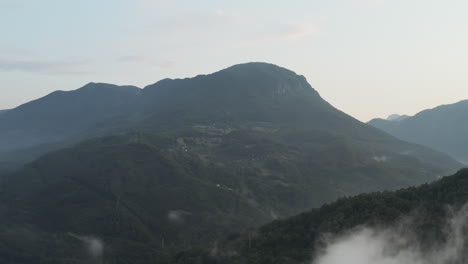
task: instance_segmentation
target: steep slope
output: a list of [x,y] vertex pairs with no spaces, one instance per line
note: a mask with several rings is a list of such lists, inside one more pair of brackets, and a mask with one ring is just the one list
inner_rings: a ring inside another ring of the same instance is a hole
[[310,263],[315,255],[317,263],[327,263],[344,264],[359,260],[363,263],[466,263],[468,256],[465,242],[468,238],[466,230],[468,191],[468,169],[464,169],[452,176],[444,178],[436,182],[393,192],[371,193],[342,199],[288,219],[275,221],[254,231],[229,236],[224,242],[219,244],[215,256],[211,249],[186,251],[177,255],[177,263],[191,263],[198,259],[208,259],[213,263],[291,263]]
[[370,120],[369,124],[395,136],[403,140],[427,146],[437,150],[445,152],[465,163],[468,163],[468,142],[465,135],[468,135],[468,100],[453,104],[440,106],[433,109],[425,110],[413,116],[402,120],[392,121],[377,119]]
[[153,123],[159,127],[166,123],[171,129],[176,124],[198,123],[202,122],[208,124],[215,122],[228,125],[235,125],[249,123],[270,123],[279,128],[312,129],[327,130],[365,141],[375,141],[398,142],[392,138],[376,130],[372,129],[338,110],[322,99],[316,90],[312,88],[303,76],[298,75],[291,71],[271,64],[261,63],[248,63],[233,66],[209,75],[202,75],[192,78],[171,80],[166,79],[144,88],[142,92],[142,107],[138,113],[145,118],[146,124]]

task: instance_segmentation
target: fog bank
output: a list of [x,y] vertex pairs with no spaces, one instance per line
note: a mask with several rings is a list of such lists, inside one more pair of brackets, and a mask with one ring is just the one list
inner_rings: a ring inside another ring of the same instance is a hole
[[312,264],[420,264],[443,264],[464,263],[464,258],[463,251],[465,244],[464,230],[466,229],[468,217],[468,205],[464,205],[460,210],[456,211],[450,210],[449,212],[445,231],[448,238],[443,244],[435,242],[428,249],[424,250],[417,241],[411,227],[412,220],[407,219],[390,228],[380,229],[367,227],[363,227],[353,231],[345,235],[326,240],[326,245],[320,252]]

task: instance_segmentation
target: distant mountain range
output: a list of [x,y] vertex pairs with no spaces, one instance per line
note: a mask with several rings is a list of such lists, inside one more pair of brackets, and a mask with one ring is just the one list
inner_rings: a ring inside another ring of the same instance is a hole
[[[377,129],[362,123],[331,106],[308,84],[304,77],[284,68],[264,63],[249,63],[234,66],[212,74],[177,80],[166,79],[144,88],[91,83],[75,91],[57,92],[9,111],[0,116],[0,158],[7,164],[37,159],[16,171],[3,174],[0,181],[0,262],[11,263],[128,263],[161,263],[177,252],[213,244],[226,234],[257,226],[272,220],[293,215],[343,196],[373,191],[394,189],[430,181],[459,169],[461,165],[443,153],[399,140]],[[98,254],[85,252],[87,245],[105,245]]]
[[460,161],[468,164],[468,142],[466,138],[468,134],[468,100],[453,104],[440,106],[433,109],[426,110],[419,113],[414,116],[401,119],[386,120],[380,119],[369,120],[369,124],[401,139],[410,142],[427,146],[440,151],[446,152]]

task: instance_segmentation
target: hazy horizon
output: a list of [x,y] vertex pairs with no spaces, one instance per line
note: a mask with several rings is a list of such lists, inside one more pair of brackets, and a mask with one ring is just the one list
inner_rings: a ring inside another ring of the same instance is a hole
[[236,64],[252,61],[265,61],[287,68],[305,77],[323,98],[339,109],[362,121],[394,114],[412,115],[423,110],[468,99],[468,52],[465,48],[468,44],[468,19],[463,12],[468,9],[468,3],[460,0],[446,2],[438,1],[364,0],[304,1],[285,2],[245,1],[236,2],[139,0],[61,2],[49,0],[39,2],[31,1],[0,0],[0,24],[3,34],[0,44],[0,77],[2,81],[0,109],[9,109],[43,96],[55,90],[74,90],[89,82],[103,82],[121,85],[127,84],[143,87],[164,78],[182,78],[211,73]]

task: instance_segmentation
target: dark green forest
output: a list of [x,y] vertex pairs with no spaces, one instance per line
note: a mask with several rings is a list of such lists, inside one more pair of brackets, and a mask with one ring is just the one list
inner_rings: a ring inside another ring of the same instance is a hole
[[[175,263],[211,263],[204,260],[208,259],[213,263],[309,263],[317,252],[323,245],[323,235],[343,234],[350,230],[363,226],[380,228],[392,226],[408,216],[412,216],[411,230],[416,236],[415,241],[424,247],[428,248],[436,242],[442,242],[448,239],[445,228],[446,221],[451,211],[459,209],[468,202],[468,169],[463,169],[453,175],[432,183],[414,187],[407,188],[392,192],[388,191],[358,195],[344,198],[290,218],[274,221],[257,229],[228,236],[219,244],[215,255],[211,249],[202,249],[184,252],[177,255]],[[464,239],[468,238],[468,233],[464,232]],[[464,252],[463,259],[467,259],[468,255]]]

